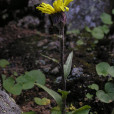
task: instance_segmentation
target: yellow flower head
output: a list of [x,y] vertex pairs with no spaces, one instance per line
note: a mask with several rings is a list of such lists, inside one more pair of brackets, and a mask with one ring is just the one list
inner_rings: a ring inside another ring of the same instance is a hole
[[36,7],[36,9],[37,9],[41,11],[42,11],[42,13],[52,14],[56,13],[61,12],[69,11],[69,8],[66,6],[72,1],[74,0],[57,0],[55,1],[54,2],[52,7],[50,4],[43,3]]

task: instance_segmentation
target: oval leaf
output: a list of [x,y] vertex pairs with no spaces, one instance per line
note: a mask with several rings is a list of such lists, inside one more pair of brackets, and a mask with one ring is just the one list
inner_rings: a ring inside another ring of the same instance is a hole
[[9,78],[3,81],[3,87],[9,92],[15,95],[20,95],[22,90],[22,85],[20,84],[15,84],[14,85],[15,81],[12,77],[9,77]]
[[46,98],[43,98],[41,99],[37,97],[35,98],[34,99],[35,103],[39,105],[49,105],[50,104],[50,100]]
[[24,90],[33,88],[34,86],[34,82],[28,82],[24,83],[22,87],[23,87]]
[[114,83],[108,82],[105,84],[105,91],[108,93],[114,93]]
[[31,81],[32,80],[40,84],[44,85],[46,80],[45,75],[39,70],[33,70],[28,72],[25,74],[31,77]]
[[100,17],[103,23],[105,24],[109,24],[109,25],[113,23],[111,17],[112,16],[106,13],[103,13]]
[[9,63],[7,60],[3,59],[1,59],[0,62],[0,67],[4,68],[5,67],[10,64]]
[[71,52],[68,57],[66,63],[64,65],[64,76],[66,80],[67,78],[70,73],[72,65],[73,52]]
[[101,28],[97,27],[93,29],[91,33],[94,38],[99,39],[103,39],[104,38],[104,34]]
[[111,97],[102,90],[98,90],[96,93],[96,94],[98,98],[101,102],[108,103],[112,102],[112,101]]
[[96,65],[96,70],[99,76],[100,75],[107,76],[108,74],[108,70],[110,66],[109,64],[105,62],[102,62]]
[[10,93],[14,94],[15,95],[20,95],[22,91],[22,85],[20,84],[17,84],[13,85],[14,86],[10,89]]
[[99,86],[96,84],[91,84],[93,85],[89,85],[88,88],[93,89],[97,90],[95,91],[99,90]]
[[114,76],[114,66],[110,66],[112,67],[109,67],[108,72],[113,78]]

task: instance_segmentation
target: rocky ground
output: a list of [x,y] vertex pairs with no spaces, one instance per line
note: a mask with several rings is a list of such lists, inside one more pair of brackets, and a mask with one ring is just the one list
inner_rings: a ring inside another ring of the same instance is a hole
[[[5,27],[0,29],[0,59],[5,58],[3,59],[7,59],[10,63],[10,65],[5,68],[0,70],[0,73],[3,74],[7,75],[7,77],[12,76],[13,72],[17,72],[19,76],[20,75],[25,72],[28,71],[35,69],[41,69],[45,74],[47,78],[46,85],[46,86],[55,90],[59,88],[61,88],[60,79],[60,74],[58,65],[50,60],[42,56],[41,54],[47,55],[47,56],[55,58],[59,61],[59,53],[60,55],[59,46],[59,42],[57,34],[53,34],[51,35],[44,33],[39,32],[35,29],[33,30],[26,28],[19,27],[13,23],[11,23],[6,26]],[[80,35],[72,34],[66,34],[65,53],[65,60],[69,54],[73,49],[74,53],[72,69],[72,70],[67,83],[67,90],[70,90],[71,92],[68,96],[67,100],[68,104],[73,103],[77,108],[82,106],[84,105],[88,105],[92,106],[91,111],[95,113],[95,112],[106,114],[110,114],[113,107],[113,103],[109,104],[101,103],[98,99],[94,98],[91,100],[88,99],[84,96],[89,92],[95,94],[95,91],[89,89],[88,86],[89,85],[93,83],[97,83],[102,89],[104,84],[104,82],[108,80],[105,78],[99,78],[95,70],[95,65],[101,61],[105,61],[113,65],[114,61],[114,56],[112,52],[112,40],[108,39],[101,40],[98,44],[94,44],[93,42],[94,40],[91,36],[86,33],[81,33]],[[15,100],[17,104],[21,107],[22,110],[26,112],[29,111],[34,111],[38,113],[36,114],[50,114],[50,109],[56,105],[54,100],[45,92],[41,89],[35,87],[32,89],[27,91],[23,91],[21,95],[17,96],[11,95]],[[45,97],[51,99],[51,104],[46,106],[38,106],[38,105],[34,103],[33,99],[34,97],[38,97],[42,98]],[[78,45],[76,42],[80,39],[84,41],[82,45]]]

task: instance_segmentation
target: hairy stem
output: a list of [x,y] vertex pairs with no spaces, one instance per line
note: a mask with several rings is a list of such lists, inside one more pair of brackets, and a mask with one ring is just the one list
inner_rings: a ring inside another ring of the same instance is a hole
[[[63,90],[66,90],[66,81],[64,77],[64,25],[62,24],[60,28],[61,28],[60,31],[60,54],[61,54],[60,56],[61,60],[60,62],[61,66],[60,64],[61,68],[62,82],[63,86]],[[65,112],[66,103],[66,99],[64,99],[63,102],[62,110],[62,114],[65,114],[66,110]]]

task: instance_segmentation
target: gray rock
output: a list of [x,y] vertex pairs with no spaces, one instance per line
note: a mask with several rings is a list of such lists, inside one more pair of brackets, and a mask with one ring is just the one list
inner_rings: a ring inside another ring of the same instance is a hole
[[58,67],[54,67],[56,68],[52,69],[51,73],[54,74],[60,73],[59,72],[59,68]]
[[69,5],[70,9],[68,13],[67,14],[67,20],[68,26],[68,30],[77,29],[82,29],[86,26],[93,27],[97,26],[101,23],[100,16],[105,10],[109,10],[110,6],[109,4],[109,0],[78,0],[71,2]]
[[35,28],[39,25],[40,22],[39,19],[30,15],[26,16],[18,21],[18,22],[17,26],[27,28],[32,28],[30,27]]
[[19,107],[11,97],[4,91],[0,90],[0,114],[21,114],[22,112],[20,108]]
[[62,79],[62,76],[60,76],[56,78],[55,83],[60,83]]

